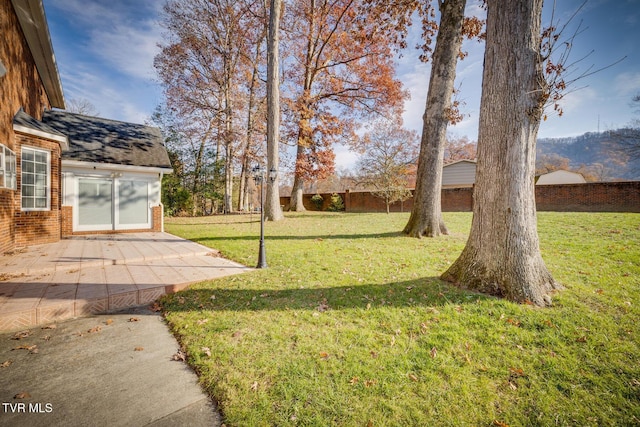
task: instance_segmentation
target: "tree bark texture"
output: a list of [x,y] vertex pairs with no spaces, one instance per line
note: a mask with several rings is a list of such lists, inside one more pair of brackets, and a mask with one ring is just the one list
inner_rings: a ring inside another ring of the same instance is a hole
[[462,29],[466,0],[447,0],[442,3],[440,24],[434,52],[428,92],[423,120],[423,128],[419,158],[413,208],[408,222],[404,229],[404,233],[412,237],[435,237],[449,232],[442,218],[441,205],[442,170],[447,128],[456,73],[456,66],[462,43]]
[[550,291],[559,288],[546,267],[539,251],[534,187],[536,139],[544,104],[541,98],[542,73],[538,54],[540,41],[542,0],[515,1],[509,0],[493,0],[488,2],[487,33],[479,127],[478,158],[471,233],[462,254],[441,277],[462,287],[506,298],[513,301],[541,306],[550,305]]
[[[267,169],[278,171],[279,165],[279,151],[280,105],[279,100],[280,96],[279,89],[279,26],[281,11],[281,0],[270,0],[270,10],[267,55]],[[278,221],[284,218],[280,204],[279,187],[279,179],[277,175],[274,181],[267,180],[267,188],[265,206],[265,220],[272,221]]]

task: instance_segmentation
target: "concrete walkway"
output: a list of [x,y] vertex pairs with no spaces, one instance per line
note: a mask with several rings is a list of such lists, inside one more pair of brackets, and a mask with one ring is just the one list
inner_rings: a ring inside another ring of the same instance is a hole
[[202,427],[220,426],[221,418],[215,406],[199,386],[197,377],[179,355],[179,345],[168,329],[160,315],[145,308],[137,308],[128,311],[69,320],[52,325],[0,335],[0,426],[14,427],[135,426],[179,426]]
[[165,233],[133,233],[129,234],[97,235],[64,239],[57,243],[33,246],[0,257],[0,331],[13,331],[63,320],[119,310],[151,303],[162,295],[184,289],[190,284],[250,270],[246,267],[220,257],[216,251],[190,241]]

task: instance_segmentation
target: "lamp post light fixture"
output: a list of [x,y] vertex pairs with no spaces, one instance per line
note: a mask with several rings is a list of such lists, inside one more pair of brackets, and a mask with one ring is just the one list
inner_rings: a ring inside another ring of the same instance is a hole
[[[264,242],[264,214],[263,191],[263,185],[266,178],[266,171],[263,167],[258,165],[253,168],[253,177],[256,184],[260,184],[260,238],[258,262],[256,268],[267,268],[266,253]],[[271,168],[268,173],[268,178],[271,183],[275,182],[277,175],[277,171],[273,168]]]

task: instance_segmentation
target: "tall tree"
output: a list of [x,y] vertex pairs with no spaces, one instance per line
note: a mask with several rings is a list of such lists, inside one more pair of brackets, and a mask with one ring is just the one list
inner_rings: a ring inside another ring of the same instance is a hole
[[514,1],[510,0],[493,0],[488,3],[487,30],[480,113],[477,168],[471,232],[463,252],[450,268],[441,277],[463,287],[521,302],[526,302],[541,306],[551,305],[550,292],[559,287],[546,267],[540,253],[537,230],[534,186],[536,142],[537,134],[549,90],[542,68],[541,55],[541,13],[543,0]]
[[364,152],[356,165],[359,172],[358,183],[368,189],[376,196],[384,200],[387,213],[389,213],[391,204],[399,201],[403,201],[411,197],[411,192],[409,188],[409,181],[413,168],[418,150],[418,137],[417,133],[402,128],[398,120],[377,120],[372,126],[372,130],[364,134],[361,139],[361,147]]
[[[267,170],[279,171],[280,113],[279,68],[279,28],[282,5],[281,0],[270,0],[270,7],[267,56]],[[276,221],[284,218],[280,204],[279,187],[279,179],[276,173],[275,179],[267,181],[267,189],[265,209],[265,220]]]
[[[459,114],[452,102],[457,62],[460,55],[463,37],[464,12],[467,0],[448,0],[439,2],[441,17],[433,55],[429,86],[423,118],[423,128],[414,199],[411,215],[403,231],[411,237],[432,237],[449,233],[441,214],[441,202],[442,172],[448,123],[459,120]],[[480,27],[473,27],[468,25],[468,29],[479,30]]]
[[305,181],[311,179],[321,179],[333,173],[335,156],[332,149],[333,142],[337,140],[344,141],[353,138],[357,117],[399,106],[405,95],[401,89],[401,83],[394,78],[394,68],[389,40],[386,34],[377,29],[378,23],[361,14],[358,8],[362,0],[301,0],[295,2],[289,10],[291,25],[288,32],[289,44],[293,57],[286,73],[288,81],[295,85],[289,89],[292,94],[290,105],[294,116],[296,153],[295,175],[291,201],[291,210],[303,211],[302,197]]
[[168,31],[167,35],[168,43],[163,46],[153,62],[165,87],[165,91],[169,104],[182,114],[200,114],[213,116],[212,128],[216,130],[216,155],[224,159],[224,212],[233,211],[232,199],[234,176],[234,162],[240,133],[235,123],[238,113],[237,102],[241,98],[238,81],[244,74],[242,68],[253,44],[260,43],[253,38],[262,31],[253,31],[258,26],[265,27],[253,10],[262,7],[259,0],[169,0],[164,7],[164,24]]

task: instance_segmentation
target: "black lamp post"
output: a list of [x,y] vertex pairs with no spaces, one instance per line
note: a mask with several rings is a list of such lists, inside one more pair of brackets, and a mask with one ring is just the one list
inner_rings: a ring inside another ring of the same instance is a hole
[[[260,184],[260,233],[259,254],[257,268],[267,268],[266,253],[264,242],[264,215],[263,192],[263,185],[265,178],[265,169],[260,166],[255,166],[253,169],[253,177],[256,184]],[[268,173],[268,177],[271,183],[273,183],[277,176],[277,171],[273,168],[271,168]]]

